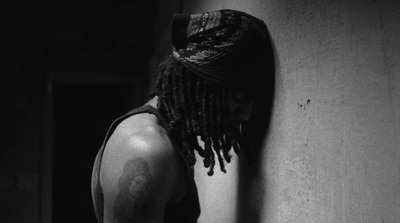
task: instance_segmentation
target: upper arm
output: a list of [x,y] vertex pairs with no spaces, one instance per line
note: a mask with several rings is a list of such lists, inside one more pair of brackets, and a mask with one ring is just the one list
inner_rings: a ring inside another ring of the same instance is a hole
[[168,139],[156,134],[157,135],[135,135],[128,137],[111,137],[106,147],[103,157],[101,169],[101,182],[104,194],[104,217],[105,222],[116,222],[120,223],[133,222],[162,222],[166,204],[173,196],[177,180],[175,160],[175,154]]

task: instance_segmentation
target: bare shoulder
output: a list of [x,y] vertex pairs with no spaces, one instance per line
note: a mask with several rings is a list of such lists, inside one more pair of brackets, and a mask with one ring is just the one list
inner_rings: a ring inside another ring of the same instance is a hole
[[182,170],[178,156],[165,130],[159,125],[156,116],[149,114],[139,114],[130,117],[119,124],[110,138],[106,146],[101,163],[101,169],[100,180],[103,188],[105,205],[104,210],[104,217],[111,221],[118,220],[118,222],[129,222],[134,220],[140,222],[141,220],[155,222],[161,221],[166,204],[174,199]]
[[162,157],[174,155],[174,150],[171,142],[165,130],[159,123],[157,117],[151,114],[144,113],[142,114],[138,114],[130,117],[119,124],[110,139],[111,143],[116,142],[122,142],[124,148],[131,150],[139,150],[137,152],[150,153],[150,155],[155,156],[161,155]]

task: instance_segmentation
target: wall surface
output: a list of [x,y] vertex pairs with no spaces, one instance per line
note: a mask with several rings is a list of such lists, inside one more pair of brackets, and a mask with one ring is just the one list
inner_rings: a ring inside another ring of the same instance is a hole
[[[257,210],[259,215],[253,222],[298,223],[319,223],[323,222],[340,223],[396,223],[400,222],[400,53],[400,5],[398,1],[345,1],[313,0],[297,1],[283,0],[260,1],[250,0],[246,1],[232,0],[219,1],[204,0],[200,1],[184,1],[183,12],[194,13],[225,8],[237,9],[247,12],[264,20],[269,28],[275,47],[277,69],[274,105],[270,127],[263,148],[260,174],[244,187],[238,188],[238,177],[231,170],[246,169],[246,165],[233,164],[228,171],[231,177],[219,175],[209,178],[199,170],[196,175],[203,209],[199,222],[236,222],[246,222],[240,219],[253,218],[250,212],[232,214],[237,210]],[[244,193],[249,197],[245,203],[236,201],[231,198]]]

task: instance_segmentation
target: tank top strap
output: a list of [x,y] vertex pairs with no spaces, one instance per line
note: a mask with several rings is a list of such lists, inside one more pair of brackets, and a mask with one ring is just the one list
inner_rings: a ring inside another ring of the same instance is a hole
[[169,124],[165,118],[160,112],[160,111],[152,106],[148,105],[146,105],[141,108],[147,109],[146,110],[147,112],[152,114],[156,116],[159,121],[161,125],[166,131],[169,136],[170,134],[170,129]]

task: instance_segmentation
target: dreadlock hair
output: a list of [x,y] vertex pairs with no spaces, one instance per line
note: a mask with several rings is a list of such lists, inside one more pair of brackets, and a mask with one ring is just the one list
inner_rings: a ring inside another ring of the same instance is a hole
[[[228,122],[228,116],[230,111],[228,99],[229,89],[220,85],[212,83],[193,73],[176,60],[170,55],[159,67],[159,75],[155,89],[152,95],[158,95],[158,109],[169,122],[170,132],[171,136],[177,144],[178,149],[187,159],[192,167],[196,161],[194,150],[203,158],[204,167],[209,168],[208,175],[213,175],[216,155],[222,172],[226,173],[224,160],[229,163],[231,159],[230,151],[232,147],[237,155],[241,149],[241,131],[240,127],[233,127]],[[198,136],[204,143],[204,148],[201,147],[198,142]]]

